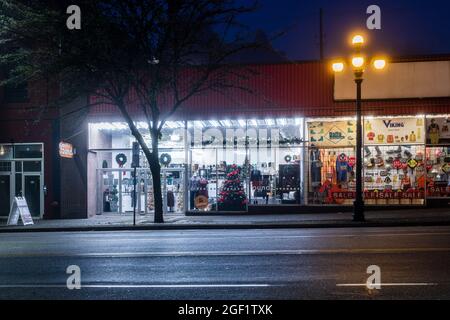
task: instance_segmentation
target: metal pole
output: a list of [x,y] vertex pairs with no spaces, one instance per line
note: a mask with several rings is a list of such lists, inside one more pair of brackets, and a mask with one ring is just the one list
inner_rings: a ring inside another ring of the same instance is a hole
[[362,133],[361,112],[362,114],[361,105],[361,85],[363,81],[362,75],[358,75],[355,80],[357,89],[356,96],[356,139],[357,143],[356,148],[356,192],[354,206],[353,221],[365,221],[364,210],[363,190],[362,185]]
[[136,203],[137,199],[136,195],[137,175],[137,169],[135,165],[134,170],[134,177],[133,181],[134,185],[133,200],[133,226],[137,225],[136,224]]

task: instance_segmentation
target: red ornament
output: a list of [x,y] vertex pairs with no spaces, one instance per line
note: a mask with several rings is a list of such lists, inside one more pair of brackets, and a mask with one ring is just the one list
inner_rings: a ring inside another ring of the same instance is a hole
[[352,167],[354,167],[356,164],[356,158],[354,156],[350,156],[348,160],[348,164]]

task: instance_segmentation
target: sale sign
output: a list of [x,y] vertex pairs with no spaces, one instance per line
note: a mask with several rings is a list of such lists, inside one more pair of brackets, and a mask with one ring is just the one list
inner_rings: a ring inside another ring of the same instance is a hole
[[421,117],[411,117],[409,118],[392,118],[370,119],[364,119],[364,143],[367,145],[400,144],[406,145],[411,144],[421,144],[425,142],[425,130],[424,119]]

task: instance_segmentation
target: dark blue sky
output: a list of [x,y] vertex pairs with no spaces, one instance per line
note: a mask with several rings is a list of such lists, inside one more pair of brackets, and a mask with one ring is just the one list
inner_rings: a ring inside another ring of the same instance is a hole
[[[285,52],[288,58],[292,60],[302,60],[319,59],[319,8],[323,8],[324,16],[325,48],[325,57],[329,58],[345,54],[349,50],[346,40],[348,35],[351,31],[359,28],[365,30],[369,38],[368,45],[372,51],[383,52],[392,56],[404,56],[428,54],[450,54],[450,0],[376,0],[369,1],[361,0],[260,0],[261,8],[256,12],[246,15],[243,22],[255,29],[262,29],[270,35],[283,30],[287,30],[285,34],[273,42],[275,48]],[[380,6],[382,13],[382,29],[371,31],[366,29],[367,7],[373,4]],[[252,0],[238,0],[243,3],[248,3]]]

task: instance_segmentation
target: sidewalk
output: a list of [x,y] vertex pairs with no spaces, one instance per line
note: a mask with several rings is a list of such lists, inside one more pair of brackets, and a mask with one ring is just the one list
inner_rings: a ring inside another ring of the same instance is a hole
[[33,226],[6,226],[6,220],[0,221],[0,233],[13,232],[82,231],[142,230],[201,229],[240,229],[263,228],[322,228],[345,227],[373,227],[450,225],[450,208],[441,208],[437,209],[416,209],[412,211],[402,210],[380,211],[366,211],[366,222],[353,222],[351,213],[298,214],[248,215],[198,216],[187,216],[179,214],[166,214],[164,224],[154,224],[152,215],[138,216],[134,227],[132,215],[105,215],[95,216],[89,219],[57,220],[36,220]]

